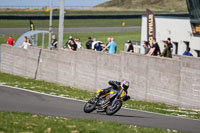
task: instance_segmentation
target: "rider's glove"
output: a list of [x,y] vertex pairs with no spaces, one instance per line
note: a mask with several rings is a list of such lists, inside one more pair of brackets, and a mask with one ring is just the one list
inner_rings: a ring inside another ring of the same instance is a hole
[[123,101],[126,101],[130,99],[130,96],[124,96],[123,99]]

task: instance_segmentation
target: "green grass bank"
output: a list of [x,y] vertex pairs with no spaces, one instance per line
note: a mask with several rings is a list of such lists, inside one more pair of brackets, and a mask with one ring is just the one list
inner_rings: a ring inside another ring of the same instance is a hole
[[35,115],[27,113],[14,113],[8,112],[10,113],[4,112],[0,112],[0,132],[3,133],[123,133],[121,132],[130,133],[171,133],[175,132],[178,133],[180,132],[168,130],[155,128],[146,128],[134,126],[130,126],[116,123],[112,122],[106,122],[91,120],[87,120],[71,119],[60,117],[54,117]]

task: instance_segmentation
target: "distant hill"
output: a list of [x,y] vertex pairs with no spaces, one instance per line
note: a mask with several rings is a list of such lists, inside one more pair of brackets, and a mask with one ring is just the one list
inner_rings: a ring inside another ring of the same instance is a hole
[[95,8],[104,8],[108,10],[111,9],[123,9],[138,11],[144,11],[148,8],[153,10],[154,11],[172,12],[187,12],[187,9],[186,0],[113,0],[106,2],[102,4],[96,6]]

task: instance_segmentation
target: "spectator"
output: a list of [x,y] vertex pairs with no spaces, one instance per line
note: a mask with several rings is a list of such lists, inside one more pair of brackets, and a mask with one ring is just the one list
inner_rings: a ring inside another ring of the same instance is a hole
[[15,42],[15,40],[10,36],[7,41],[7,44],[13,46]]
[[162,57],[162,56],[170,58],[172,58],[171,49],[169,47],[170,44],[166,41],[164,43],[164,49],[160,56]]
[[24,37],[24,43],[23,41],[22,45],[18,46],[21,48],[28,49],[28,46],[32,45],[29,43],[29,40],[27,36]]
[[71,39],[70,43],[69,41],[70,50],[72,51],[76,51],[77,49],[77,45],[73,39]]
[[147,55],[150,49],[149,44],[148,40],[147,42],[146,40],[143,45],[142,45],[144,49],[145,52],[144,55]]
[[75,41],[76,45],[77,43],[77,48],[82,48],[81,41],[80,43],[80,38],[76,38]]
[[148,53],[147,56],[151,56],[151,55],[155,56],[159,56],[161,54],[159,45],[157,44],[159,43],[157,43],[155,38],[154,37],[152,42],[153,44],[151,47],[151,48]]
[[109,37],[107,38],[107,42],[106,46],[111,42],[111,38]]
[[168,38],[167,41],[169,50],[170,50],[172,54],[173,51],[173,46],[171,42],[171,38]]
[[[105,47],[111,42],[111,38],[109,37],[108,36],[106,45],[102,46]],[[108,48],[105,50],[108,51]]]
[[92,48],[92,44],[93,42],[91,38],[92,37],[88,37],[88,40],[86,44],[86,49],[91,49]]
[[97,42],[96,38],[93,38],[92,46],[92,50],[94,50],[94,47],[95,45],[98,41]]
[[71,49],[70,44],[70,43],[73,39],[73,37],[71,36],[69,36],[68,40],[65,44],[64,48],[68,48],[67,47],[70,49]]
[[96,41],[96,44],[94,46],[94,50],[97,51],[102,51],[102,47],[106,46],[102,43],[104,42]]
[[103,43],[104,42],[98,41],[97,42],[96,38],[93,38],[92,49],[96,51],[102,51],[102,47],[104,46],[105,47]]
[[[139,43],[137,42],[135,42],[134,52],[133,50],[134,53],[139,53],[140,52],[138,44],[139,46]],[[134,46],[134,45],[133,44],[133,46]]]
[[127,52],[132,53],[134,52],[134,48],[130,39],[129,41],[128,39],[127,44],[128,42],[128,47]]
[[187,47],[185,52],[182,54],[188,56],[193,56],[190,52],[190,47]]
[[52,42],[50,47],[49,48],[50,50],[58,48],[57,47],[57,45],[58,43],[55,35],[52,35]]
[[114,38],[111,38],[111,42],[102,50],[103,52],[108,48],[109,48],[108,53],[115,54],[117,49],[117,45],[114,41]]

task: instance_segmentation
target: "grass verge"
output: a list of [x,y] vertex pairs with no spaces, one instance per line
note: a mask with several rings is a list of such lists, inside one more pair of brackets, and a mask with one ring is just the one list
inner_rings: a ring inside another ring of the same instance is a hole
[[[43,81],[34,80],[29,78],[25,78],[4,73],[0,72],[0,83],[6,85],[18,87],[39,92],[61,96],[74,98],[84,100],[88,100],[92,98],[95,94],[96,93],[92,92],[86,90],[82,90],[75,88],[63,86],[55,83],[51,83]],[[177,116],[190,117],[188,118],[200,119],[200,111],[190,110],[180,108],[168,105],[161,103],[152,103],[143,101],[139,101],[132,99],[124,103],[123,106],[129,108],[141,110],[158,113],[172,115]]]
[[123,133],[121,132],[130,133],[167,133],[178,132],[176,131],[172,131],[163,129],[151,128],[145,128],[134,126],[129,126],[112,122],[104,122],[92,120],[85,120],[71,119],[59,117],[53,117],[34,115],[27,113],[12,113],[0,112],[0,132],[3,133],[65,133],[116,133]]
[[[125,22],[127,27],[134,26],[141,26],[141,19],[65,19],[64,23],[64,27],[66,28],[70,28],[77,27],[75,28],[82,27],[122,27],[122,22]],[[30,20],[0,20],[0,28],[29,28],[30,26]],[[49,26],[49,20],[32,20],[36,28],[48,28]],[[59,24],[59,20],[53,20],[53,24],[52,26],[53,28],[57,28]]]
[[[64,44],[67,41],[69,36],[71,35],[75,38],[80,38],[82,43],[82,45],[85,49],[85,44],[87,41],[89,36],[91,36],[93,39],[94,37],[103,42],[106,43],[107,37],[114,37],[116,42],[118,46],[117,51],[118,54],[119,52],[124,50],[124,44],[126,40],[139,41],[140,41],[140,32],[105,32],[99,32],[89,33],[85,32],[87,33],[65,33],[64,36]],[[9,35],[0,35],[0,45],[2,44],[6,44],[7,38],[8,40]],[[46,34],[45,37],[45,48],[49,47],[48,46],[48,34]],[[41,46],[42,42],[42,35],[39,35],[38,42],[39,46]],[[15,40],[17,40],[20,35],[18,34],[14,35],[12,35]]]

